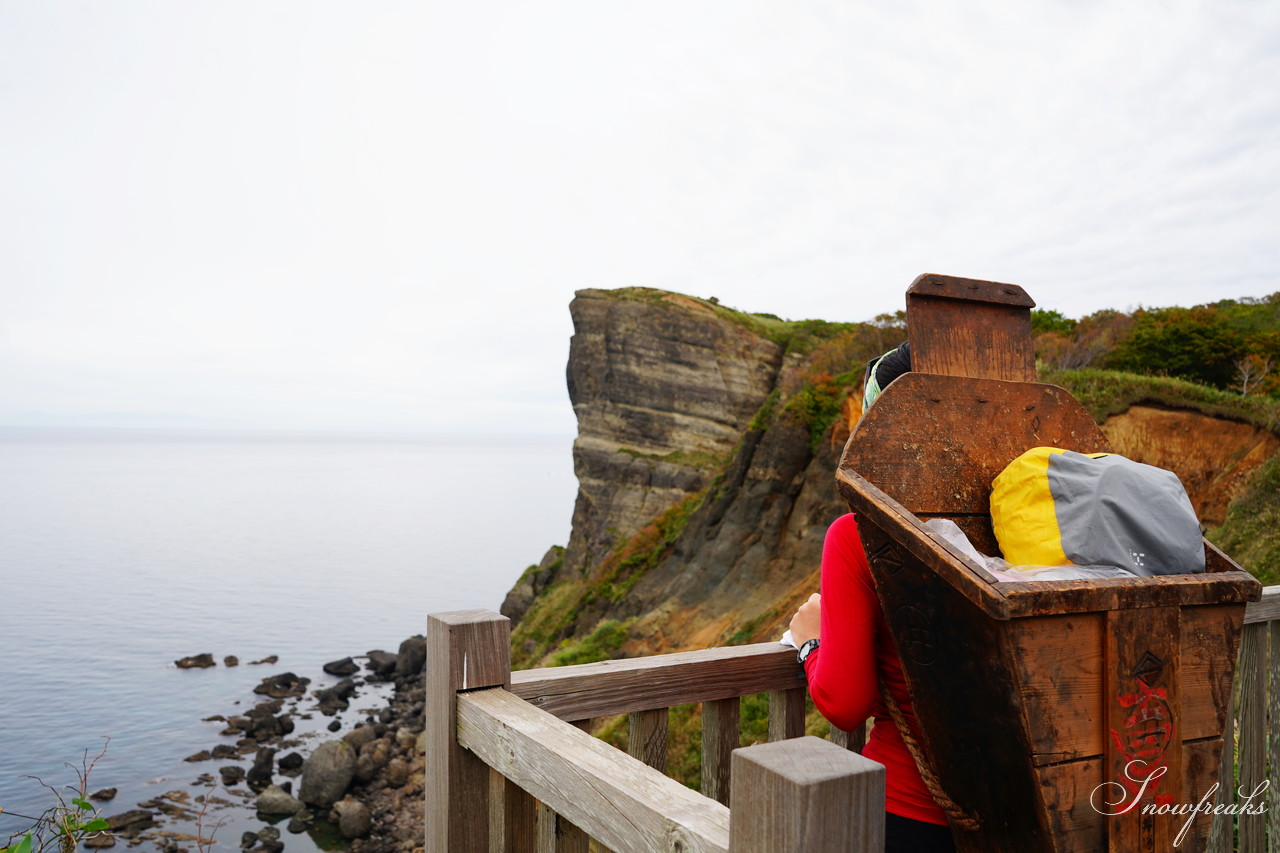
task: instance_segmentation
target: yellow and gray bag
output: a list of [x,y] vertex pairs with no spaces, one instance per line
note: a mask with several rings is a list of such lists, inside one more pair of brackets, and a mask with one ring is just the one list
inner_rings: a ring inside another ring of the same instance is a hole
[[1086,454],[1039,446],[1016,458],[993,482],[991,515],[994,532],[1006,560],[1013,565],[1055,566],[1064,564],[1117,566],[1140,576],[1203,572],[1206,566],[1200,526],[1182,484],[1174,473],[1113,454]]

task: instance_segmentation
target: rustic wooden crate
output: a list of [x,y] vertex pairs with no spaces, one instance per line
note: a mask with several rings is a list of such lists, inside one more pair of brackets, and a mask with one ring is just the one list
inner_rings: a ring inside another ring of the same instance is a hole
[[[926,518],[952,518],[983,553],[999,554],[988,513],[991,481],[1008,463],[1030,447],[1050,446],[1083,452],[1107,452],[1107,439],[1081,404],[1062,388],[1036,383],[1030,328],[1031,299],[1015,285],[924,275],[909,288],[906,300],[914,369],[890,385],[853,430],[836,477],[841,491],[855,513],[884,612],[899,650],[921,730],[922,746],[944,790],[982,825],[976,832],[954,830],[959,850],[987,853],[1170,850],[1187,817],[1144,815],[1142,805],[1197,803],[1217,779],[1225,717],[1246,601],[1260,599],[1261,585],[1206,541],[1206,573],[1148,578],[1002,583],[923,527]],[[1120,789],[1126,766],[1136,756],[1166,770],[1148,783]],[[1200,815],[1179,848],[1201,850],[1211,821]],[[1121,815],[1105,816],[1096,808],[1122,796],[1139,803]]]

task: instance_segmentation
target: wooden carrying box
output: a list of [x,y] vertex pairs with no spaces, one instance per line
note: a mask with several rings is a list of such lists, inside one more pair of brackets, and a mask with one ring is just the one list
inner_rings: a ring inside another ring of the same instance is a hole
[[[1083,452],[1109,451],[1107,439],[1082,405],[1063,388],[1037,383],[1030,320],[1031,298],[1013,285],[925,274],[906,293],[913,370],[893,382],[863,416],[846,445],[836,478],[858,524],[885,615],[897,644],[921,731],[921,745],[945,793],[981,825],[975,831],[952,826],[959,851],[1014,852],[1170,851],[1188,816],[1156,813],[1144,806],[1197,804],[1215,782],[1223,752],[1222,735],[1246,602],[1260,599],[1260,583],[1207,542],[1206,573],[1130,579],[1001,582],[923,527],[924,519],[952,518],[982,553],[999,555],[988,512],[991,482],[1010,461],[1031,447],[1050,446]],[[1177,850],[1203,850],[1211,818],[1199,813]],[[1126,779],[1126,765],[1140,777]]]

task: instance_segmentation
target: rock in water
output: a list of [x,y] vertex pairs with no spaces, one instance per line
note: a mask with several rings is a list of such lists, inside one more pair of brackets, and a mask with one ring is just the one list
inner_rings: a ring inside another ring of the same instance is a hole
[[323,665],[322,670],[326,673],[339,676],[348,676],[353,675],[360,670],[351,657],[347,657],[340,660],[330,662]]
[[348,798],[336,803],[334,807],[339,816],[339,829],[344,837],[350,840],[367,836],[372,828],[372,821],[370,812],[366,805],[360,801]]
[[304,760],[300,753],[294,751],[282,757],[278,761],[278,767],[281,773],[288,775],[297,775],[303,766]]
[[344,795],[355,774],[357,758],[355,750],[342,740],[331,740],[320,745],[304,763],[299,794],[299,798],[308,805],[326,808],[331,806]]
[[216,666],[216,664],[211,653],[204,653],[193,656],[184,657],[174,662],[178,668],[204,668]]
[[225,656],[223,662],[226,667],[234,667],[239,665],[239,658],[233,655],[229,655]]
[[143,830],[155,826],[154,813],[147,809],[136,809],[106,817],[107,824],[110,832],[130,838],[136,837]]
[[224,786],[229,787],[236,785],[243,780],[245,776],[245,772],[244,768],[237,765],[230,765],[219,768],[219,772]]
[[102,789],[89,795],[89,798],[98,801],[110,801],[116,796],[118,789],[114,787]]
[[254,762],[246,776],[246,782],[252,791],[261,792],[271,786],[276,750],[273,748],[263,747],[258,749]]
[[273,698],[285,698],[304,695],[306,686],[310,683],[310,678],[300,677],[290,671],[265,678],[258,686],[254,688],[254,693],[267,695]]
[[257,811],[267,816],[286,815],[294,815],[305,806],[301,801],[291,796],[277,785],[270,785],[256,799],[255,804]]
[[373,650],[368,653],[367,668],[379,677],[388,678],[395,674],[398,663],[398,656],[382,650]]
[[396,675],[406,677],[415,677],[422,672],[425,659],[426,649],[425,638],[421,636],[415,636],[406,639],[401,643],[397,657]]

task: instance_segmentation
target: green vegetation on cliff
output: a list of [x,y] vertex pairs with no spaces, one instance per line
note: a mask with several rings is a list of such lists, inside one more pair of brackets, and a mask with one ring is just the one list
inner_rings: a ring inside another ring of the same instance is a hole
[[1146,402],[1170,407],[1192,409],[1206,415],[1240,421],[1274,432],[1280,424],[1280,399],[1260,396],[1247,396],[1172,377],[1143,375],[1113,370],[1093,369],[1069,370],[1041,369],[1041,381],[1062,386],[1072,393],[1100,424],[1113,415],[1122,413],[1134,404]]
[[[582,618],[593,612],[593,605],[620,602],[643,576],[664,558],[706,495],[706,489],[680,501],[612,550],[590,574],[565,578],[555,583],[536,598],[528,613],[512,631],[512,666],[523,668],[544,664],[561,665],[613,658],[620,653],[625,632],[616,620],[600,622]],[[584,639],[574,641],[585,632],[589,632]]]
[[1247,492],[1231,504],[1226,520],[1221,527],[1208,533],[1207,538],[1236,561],[1247,568],[1265,585],[1280,583],[1280,455],[1275,455],[1256,472]]

